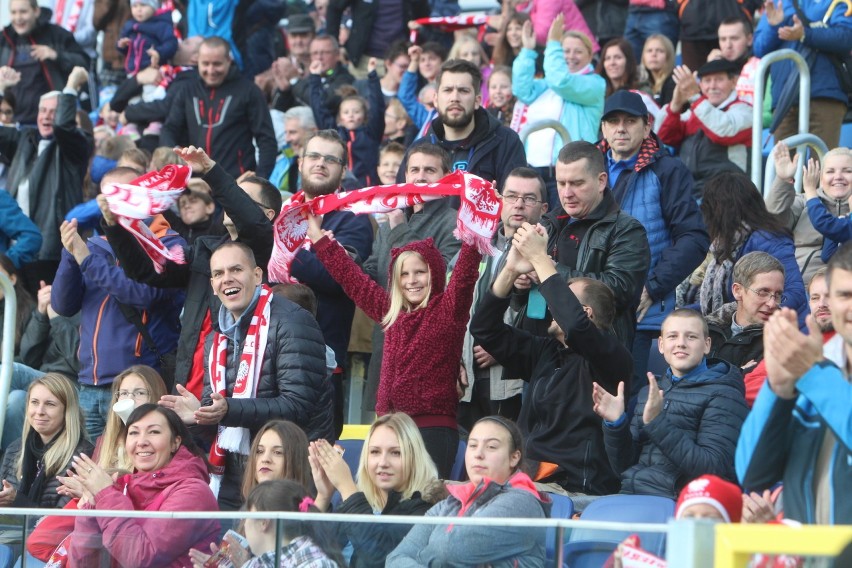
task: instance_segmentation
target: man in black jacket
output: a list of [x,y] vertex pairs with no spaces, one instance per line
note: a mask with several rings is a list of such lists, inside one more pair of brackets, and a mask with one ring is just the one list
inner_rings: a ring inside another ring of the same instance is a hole
[[[551,467],[540,481],[557,483],[574,495],[604,495],[618,491],[618,479],[610,467],[605,454],[600,420],[588,403],[595,380],[614,392],[619,381],[629,382],[633,367],[630,353],[609,330],[616,311],[612,292],[602,282],[588,278],[571,279],[567,285],[546,252],[547,236],[542,226],[524,223],[514,234],[505,264],[488,293],[483,297],[470,323],[470,331],[476,341],[506,369],[508,376],[529,377],[529,387],[523,401],[518,422],[526,441],[526,456]],[[518,276],[536,270],[542,282],[540,290],[547,302],[554,319],[548,331],[550,337],[538,337],[503,322],[503,316],[509,304],[509,295]]]
[[659,380],[648,372],[649,386],[643,388],[631,421],[625,411],[624,384],[619,384],[617,397],[599,385],[595,386],[593,396],[594,410],[604,421],[604,437],[610,464],[622,477],[622,493],[654,495],[676,499],[682,487],[690,481],[704,474],[713,474],[735,483],[734,455],[740,430],[748,411],[745,401],[742,375],[739,368],[725,361],[707,360],[706,356],[710,351],[710,338],[704,318],[697,312],[687,309],[674,310],[664,321],[658,346],[669,367]]
[[[201,44],[198,55],[199,80],[182,89],[171,105],[171,109],[162,129],[160,141],[161,146],[194,145],[202,148],[230,174],[236,178],[246,171],[254,171],[259,177],[268,178],[274,166],[277,154],[277,145],[266,101],[259,88],[250,81],[241,77],[240,72],[229,56],[229,44],[221,38],[213,36],[205,39]],[[254,159],[257,145],[258,160]]]
[[[527,166],[525,151],[517,134],[502,124],[482,108],[480,91],[482,80],[481,72],[477,66],[467,61],[456,59],[443,64],[437,78],[437,91],[435,97],[435,106],[439,116],[433,120],[426,135],[413,143],[402,162],[397,178],[398,183],[404,182],[408,156],[418,143],[428,143],[439,144],[451,155],[452,171],[465,170],[491,182],[496,180],[498,188],[502,188],[509,173],[517,167]],[[457,200],[451,202],[458,208]]]

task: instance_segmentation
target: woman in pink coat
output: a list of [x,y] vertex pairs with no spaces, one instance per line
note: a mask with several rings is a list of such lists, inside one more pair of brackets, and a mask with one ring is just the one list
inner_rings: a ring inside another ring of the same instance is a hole
[[579,31],[585,34],[592,40],[594,52],[599,51],[600,47],[577,6],[573,0],[507,0],[515,3],[515,9],[520,12],[527,12],[530,16],[538,45],[544,45],[547,40],[548,30],[558,14],[563,14],[565,22],[565,30]]

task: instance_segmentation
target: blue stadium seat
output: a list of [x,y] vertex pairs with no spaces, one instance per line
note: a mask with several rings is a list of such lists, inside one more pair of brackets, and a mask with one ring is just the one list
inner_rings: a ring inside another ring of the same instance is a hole
[[652,372],[655,376],[661,376],[666,372],[668,365],[662,355],[659,351],[658,338],[654,338],[652,341],[649,353],[648,366],[648,371]]
[[[634,523],[665,524],[674,514],[675,501],[664,497],[635,495],[611,495],[595,500],[587,506],[580,519],[585,520]],[[618,544],[635,531],[610,531],[595,529],[575,529],[570,536],[565,551],[565,564],[572,568],[600,567]],[[638,533],[641,540],[642,548],[660,557],[665,556],[665,533]]]
[[349,467],[352,474],[353,478],[356,476],[357,472],[364,440],[339,440],[336,444],[344,449],[343,459]]
[[852,123],[846,123],[841,126],[840,140],[839,144],[841,147],[852,148]]
[[466,477],[465,465],[466,441],[460,439],[454,463],[450,475],[450,480],[455,481],[464,481]]
[[[572,500],[568,497],[564,495],[552,493],[545,493],[552,500],[551,518],[556,519],[572,519],[574,512],[574,505]],[[546,559],[551,560],[556,559],[556,529],[548,529],[546,536]]]

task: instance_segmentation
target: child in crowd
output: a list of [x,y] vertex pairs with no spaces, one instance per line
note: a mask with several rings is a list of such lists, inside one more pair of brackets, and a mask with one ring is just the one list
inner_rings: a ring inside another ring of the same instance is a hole
[[486,106],[486,110],[500,120],[504,126],[511,127],[514,108],[517,99],[515,97],[512,92],[512,69],[506,66],[496,66],[491,73],[488,82],[489,101]]
[[481,92],[482,96],[482,104],[487,105],[489,97],[488,81],[492,71],[491,67],[488,63],[488,58],[481,44],[477,41],[475,37],[467,33],[463,33],[455,42],[449,52],[449,59],[461,59],[471,62],[479,68],[482,74]]
[[193,244],[197,238],[206,235],[222,236],[227,233],[223,221],[223,213],[221,209],[217,212],[215,203],[212,197],[212,192],[208,184],[200,179],[194,178],[189,180],[186,192],[178,198],[178,214],[171,210],[164,212],[164,216],[174,230],[183,237],[189,244]]
[[421,47],[421,53],[419,57],[417,70],[426,83],[435,82],[441,66],[448,58],[447,50],[439,43],[433,41],[427,42]]
[[384,352],[379,381],[376,411],[381,415],[390,412],[405,412],[415,421],[441,477],[448,479],[458,445],[457,413],[458,397],[456,390],[462,346],[481,257],[475,246],[463,243],[455,269],[447,284],[445,260],[431,238],[410,243],[393,251],[387,291],[367,276],[345,250],[321,229],[320,217],[309,215],[307,234],[318,258],[347,294],[366,315],[385,328]]
[[328,111],[320,75],[322,65],[320,61],[313,61],[310,66],[310,92],[311,106],[319,129],[336,128],[347,145],[349,169],[362,186],[376,185],[378,178],[376,171],[377,163],[377,156],[375,151],[383,137],[385,129],[385,105],[380,83],[376,70],[376,59],[371,57],[368,66],[368,77],[370,102],[356,94],[350,94],[343,97],[340,103],[336,121]]
[[158,0],[131,0],[131,18],[123,25],[116,48],[125,56],[125,71],[128,76],[134,76],[140,71],[152,65],[152,57],[151,50],[156,51],[158,61],[166,62],[175,55],[178,45],[177,40],[174,34],[171,12],[167,11],[157,14],[160,7]]
[[[398,92],[398,97],[404,108],[412,120],[415,126],[419,129],[418,138],[424,135],[432,121],[437,115],[433,102],[435,93],[434,80],[443,61],[438,62],[433,78],[417,92],[421,81],[420,60],[426,57],[432,57],[433,53],[427,54],[423,49],[430,44],[426,44],[422,47],[415,45],[409,48],[408,52],[410,59],[409,67],[403,75]],[[431,72],[431,63],[427,67]]]
[[396,183],[396,176],[403,159],[405,152],[405,146],[397,142],[390,142],[380,150],[379,155],[378,177],[381,185],[387,185]]
[[407,147],[415,140],[418,131],[404,107],[398,98],[394,97],[388,101],[384,116],[385,121],[384,142],[395,142]]

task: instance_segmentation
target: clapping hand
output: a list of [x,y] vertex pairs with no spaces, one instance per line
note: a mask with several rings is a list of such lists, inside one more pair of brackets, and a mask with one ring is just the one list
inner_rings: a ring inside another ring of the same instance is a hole
[[659,388],[656,378],[653,373],[648,372],[649,387],[648,398],[645,405],[643,413],[643,423],[646,425],[653,421],[659,415],[663,408],[664,402],[664,391]]
[[624,382],[619,382],[617,389],[617,396],[613,396],[605,389],[595,382],[593,385],[593,409],[595,413],[603,419],[609,422],[616,422],[625,412]]

